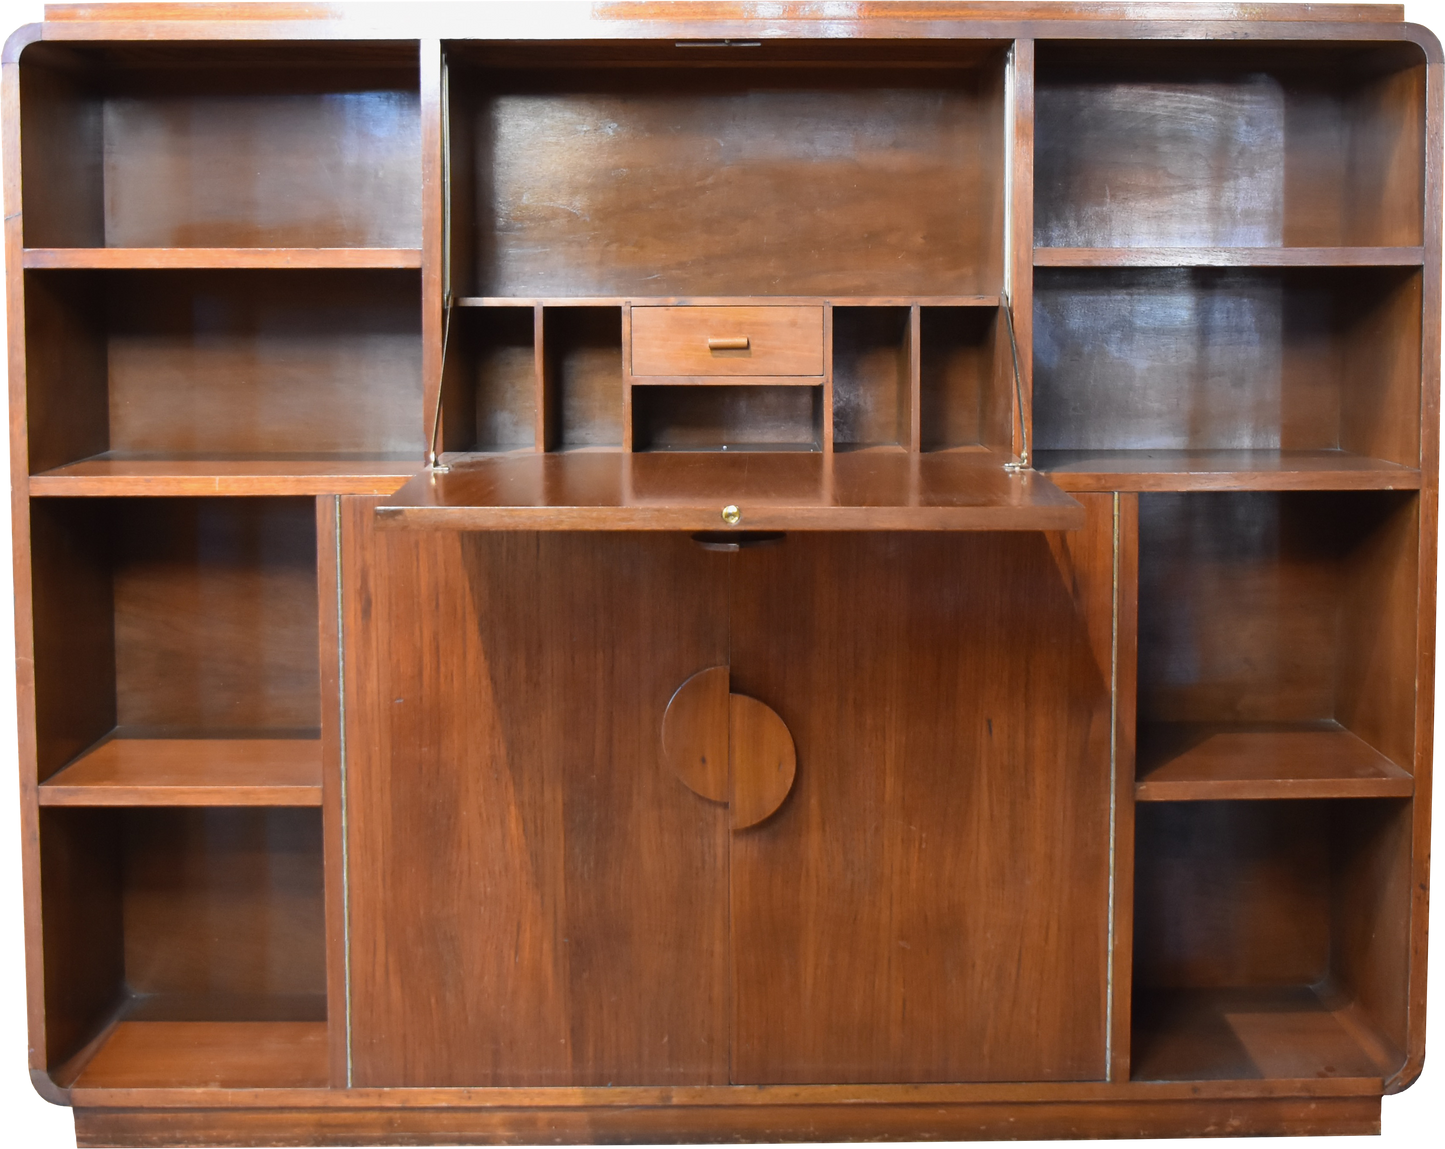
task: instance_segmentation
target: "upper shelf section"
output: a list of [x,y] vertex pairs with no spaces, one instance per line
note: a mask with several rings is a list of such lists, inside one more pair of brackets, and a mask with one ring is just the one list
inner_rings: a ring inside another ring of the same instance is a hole
[[23,265],[26,269],[256,269],[298,268],[311,269],[420,269],[422,251],[418,248],[347,248],[199,247],[163,248],[147,247],[63,248],[32,248],[24,250]]
[[[1425,57],[1416,44],[1086,41],[1040,41],[1036,63],[1035,244],[1041,251],[1035,259],[1044,266],[1168,265],[1419,262],[1424,220]],[[1243,249],[1240,260],[1224,252],[1193,260],[1178,252],[1109,258],[1097,249]],[[1322,248],[1405,249],[1352,257]],[[1276,249],[1271,259],[1257,249]]]
[[[415,42],[136,42],[36,43],[25,49],[20,70],[24,237],[26,248],[169,248],[218,249],[379,249],[356,266],[419,266],[421,219],[419,68]],[[26,266],[243,266],[235,262],[150,262],[97,263],[92,253],[67,264],[31,251]],[[342,266],[334,256],[297,264],[295,258],[246,266]]]
[[997,295],[1002,285],[1006,159],[1005,81],[1007,41],[872,42],[863,53],[855,41],[765,41],[745,50],[709,49],[656,41],[619,45],[456,42],[448,45],[453,288],[464,297],[645,297],[734,295],[921,296]]
[[464,460],[447,472],[419,474],[376,510],[382,525],[439,529],[770,531],[783,530],[1073,530],[1083,526],[1083,509],[1040,474],[1005,472],[1001,455],[981,449],[917,455],[898,452],[818,453],[587,453],[496,456]]

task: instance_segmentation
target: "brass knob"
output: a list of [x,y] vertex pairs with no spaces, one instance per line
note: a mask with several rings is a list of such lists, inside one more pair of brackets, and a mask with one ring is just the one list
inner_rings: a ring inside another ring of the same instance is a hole
[[723,521],[730,525],[735,525],[740,522],[742,516],[739,509],[736,505],[729,504],[722,509],[721,514]]

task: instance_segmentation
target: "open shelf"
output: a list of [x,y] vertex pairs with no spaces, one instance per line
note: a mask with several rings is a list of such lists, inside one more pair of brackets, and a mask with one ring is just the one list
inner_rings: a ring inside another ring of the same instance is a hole
[[21,89],[24,243],[30,249],[77,248],[78,267],[100,257],[82,249],[117,248],[120,260],[150,258],[183,264],[188,255],[172,252],[138,257],[134,249],[360,249],[355,258],[415,268],[421,241],[421,128],[418,56],[415,43],[302,42],[192,43],[181,53],[168,43],[36,43],[26,48]]
[[1267,1078],[1386,1077],[1400,1069],[1404,1055],[1409,943],[1399,926],[1410,914],[1411,802],[1401,798],[1319,800],[1146,802],[1136,807],[1131,1078],[1135,1080],[1255,1080]]
[[1034,307],[1034,447],[1040,452],[1167,452],[1161,458],[1192,467],[1220,452],[1275,451],[1286,460],[1325,470],[1353,456],[1415,468],[1419,462],[1420,358],[1422,273],[1416,268],[1052,268],[1036,273]]
[[1035,451],[1034,464],[1063,489],[1074,491],[1212,491],[1241,490],[1407,490],[1421,487],[1421,472],[1416,468],[1340,450],[1288,450],[1266,449],[1238,450],[1044,450]]
[[220,460],[327,461],[422,457],[426,437],[421,409],[420,282],[416,273],[393,270],[231,270],[50,270],[25,272],[29,457],[32,475],[105,456],[126,464],[148,460]]
[[1159,991],[1136,1000],[1131,1079],[1137,1081],[1180,1081],[1348,1078],[1382,1078],[1390,1070],[1372,1057],[1370,1037],[1361,1033],[1353,1009],[1331,1009],[1313,988],[1300,986]]
[[1423,243],[1426,55],[1416,44],[1191,42],[1111,42],[1040,41],[1036,64],[1034,241],[1042,249],[1302,249],[1415,247]]
[[1420,247],[1121,247],[1098,248],[1037,247],[1034,251],[1034,266],[1039,267],[1288,267],[1421,266],[1424,259],[1424,249]]
[[419,269],[422,265],[420,248],[179,248],[66,248],[26,249],[22,255],[25,269],[152,269]]
[[[277,1059],[275,1050],[263,1054],[270,1036],[280,1032],[304,1046],[323,1041],[327,1019],[322,818],[316,807],[113,807],[43,806],[40,811],[41,882],[47,908],[44,924],[47,1045],[51,1072],[66,1076],[100,1043],[100,1052],[89,1059],[98,1071],[154,1073],[153,1084],[175,1085],[214,1072],[203,1063],[210,1055],[248,1074]],[[194,1024],[196,1066],[142,1038],[167,1036],[163,1031],[130,1028],[158,1023]],[[305,1023],[304,1030],[231,1030],[234,1041],[211,1045],[225,1030],[207,1035],[204,1023]]]
[[390,494],[418,470],[422,462],[417,455],[382,459],[356,458],[129,458],[107,453],[52,469],[29,478],[30,495],[40,497],[124,496]]
[[1196,723],[1161,723],[1142,726],[1138,734],[1136,799],[1140,801],[1189,801],[1234,799],[1409,797],[1414,791],[1413,777],[1358,737],[1334,722],[1284,727],[1241,728],[1237,726]]
[[87,1105],[86,1092],[94,1090],[217,1088],[222,1089],[320,1088],[328,1086],[327,1031],[326,1022],[168,1022],[124,1020],[117,1024],[72,1084],[74,1103]]
[[43,783],[116,731],[126,737],[256,739],[314,736],[320,724],[316,506],[309,498],[73,498],[33,500],[31,512],[38,778]]
[[[739,530],[1073,530],[1083,526],[1083,509],[1040,474],[1005,472],[1006,456],[977,449],[911,455],[900,450],[839,453],[781,452],[566,453],[453,459],[450,472],[419,474],[376,510],[382,525],[465,530],[723,530],[734,524]],[[741,518],[731,525],[720,514],[727,505],[737,507]]]
[[1146,493],[1139,496],[1138,655],[1139,783],[1146,786],[1172,778],[1203,798],[1209,785],[1239,786],[1258,796],[1288,796],[1292,787],[1304,787],[1321,796],[1357,787],[1364,793],[1406,793],[1415,758],[1416,616],[1420,498],[1411,491],[1237,491],[1189,493]]
[[39,788],[40,805],[111,806],[319,806],[321,802],[321,745],[317,739],[133,738],[119,736],[104,741],[50,778]]

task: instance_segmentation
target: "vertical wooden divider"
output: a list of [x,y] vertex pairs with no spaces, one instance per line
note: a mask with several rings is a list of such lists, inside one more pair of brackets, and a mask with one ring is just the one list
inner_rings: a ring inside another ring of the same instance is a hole
[[1011,128],[1010,151],[1006,189],[1007,206],[1005,290],[1011,306],[1018,349],[1018,367],[1022,383],[1022,425],[1014,427],[1013,448],[1017,454],[1024,444],[1024,427],[1028,429],[1027,441],[1032,444],[1032,303],[1034,166],[1035,70],[1035,43],[1031,39],[1016,39],[1008,72],[1007,115]]
[[[1420,470],[1421,474],[1416,637],[1416,682],[1433,686],[1435,679],[1435,651],[1439,514],[1441,308],[1442,304],[1442,238],[1439,205],[1445,184],[1442,162],[1445,134],[1440,111],[1445,104],[1445,83],[1439,65],[1427,68],[1426,91],[1425,194],[1424,231]],[[1385,1083],[1386,1093],[1398,1092],[1416,1079],[1423,1068],[1425,1042],[1429,868],[1431,852],[1431,806],[1433,789],[1434,699],[1428,696],[1416,698],[1412,855],[1410,954],[1406,1056],[1403,1067]],[[1426,45],[1430,57],[1439,49]]]
[[[829,301],[823,301],[823,369],[821,435],[821,448],[824,454],[831,455],[834,449],[833,376],[833,304]],[[825,475],[830,474],[830,469],[825,468]]]
[[622,301],[621,309],[622,370],[621,374],[622,398],[622,451],[631,452],[634,448],[634,425],[632,405],[633,388],[632,363],[632,328],[631,305],[630,301]]
[[[442,51],[439,39],[423,39],[419,42],[420,58],[420,121],[422,149],[422,350],[423,440],[431,450],[434,418],[440,398],[446,284],[444,278],[446,255],[445,250],[443,197],[448,193],[444,178],[442,116]],[[446,443],[445,427],[437,426],[437,443]]]
[[1114,494],[1114,664],[1113,683],[1114,707],[1112,768],[1114,772],[1113,863],[1111,902],[1111,1024],[1108,1075],[1112,1082],[1128,1082],[1131,1064],[1134,871],[1134,800],[1136,765],[1138,592],[1138,494]]
[[545,310],[539,302],[534,307],[534,451],[539,453],[551,450],[554,421],[549,414],[549,386],[545,345]]
[[909,324],[906,340],[905,352],[907,359],[908,393],[908,449],[915,454],[921,453],[921,305],[915,301],[910,307]]
[[344,783],[339,606],[340,587],[338,518],[340,503],[338,496],[323,496],[316,499],[318,627],[321,712],[322,797],[329,1081],[333,1087],[342,1088],[348,1086],[349,1046],[349,988],[347,972],[347,920],[344,833]]

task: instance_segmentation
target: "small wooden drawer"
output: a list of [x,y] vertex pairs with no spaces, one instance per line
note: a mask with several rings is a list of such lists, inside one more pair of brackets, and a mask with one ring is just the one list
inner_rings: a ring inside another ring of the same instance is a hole
[[823,373],[823,310],[821,306],[644,306],[632,308],[632,372],[634,376],[700,377],[791,376],[820,378]]

